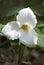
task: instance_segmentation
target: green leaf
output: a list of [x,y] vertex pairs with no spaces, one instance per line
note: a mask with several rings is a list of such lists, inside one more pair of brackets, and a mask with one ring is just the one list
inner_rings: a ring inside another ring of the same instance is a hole
[[40,24],[37,25],[38,28],[43,27],[44,27],[44,23]]
[[44,37],[40,31],[39,28],[35,28],[36,33],[37,31],[38,37],[38,41],[37,45],[40,47],[44,47]]
[[36,27],[35,30],[37,33],[41,34],[40,29]]
[[0,24],[0,33],[1,31],[4,26],[5,25]]
[[38,36],[38,44],[36,44],[40,47],[44,47],[44,36],[40,34]]

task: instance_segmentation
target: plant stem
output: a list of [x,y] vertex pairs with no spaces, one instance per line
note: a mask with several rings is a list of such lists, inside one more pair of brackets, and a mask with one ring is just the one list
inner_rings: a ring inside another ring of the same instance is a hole
[[25,46],[22,44],[21,44],[19,48],[19,52],[18,59],[18,65],[21,65],[22,61],[22,59],[24,51]]

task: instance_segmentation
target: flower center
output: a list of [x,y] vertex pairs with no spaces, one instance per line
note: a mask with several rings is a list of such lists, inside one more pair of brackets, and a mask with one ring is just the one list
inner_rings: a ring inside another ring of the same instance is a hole
[[28,24],[24,24],[20,27],[24,30],[28,30]]

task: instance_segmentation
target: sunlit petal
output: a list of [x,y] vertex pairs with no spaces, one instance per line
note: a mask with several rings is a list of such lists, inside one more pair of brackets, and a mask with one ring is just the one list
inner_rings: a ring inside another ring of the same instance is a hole
[[37,44],[38,36],[36,32],[33,30],[32,31],[32,35],[34,44],[38,45]]
[[14,40],[19,38],[19,33],[16,31],[10,31],[8,32],[7,32],[3,35],[6,37],[11,40]]
[[20,30],[20,42],[29,47],[31,46],[35,46],[37,43],[37,36],[35,32],[36,31],[29,29],[31,30],[26,31],[22,30]]
[[37,22],[36,16],[35,15],[32,10],[28,7],[29,8],[25,8],[20,10],[18,15],[17,16],[17,21],[21,22],[20,23],[20,25],[25,24],[23,23],[27,23],[32,27],[30,28],[34,28],[36,26]]
[[5,33],[10,31],[11,30],[18,30],[19,28],[18,24],[14,21],[7,23],[2,30],[2,33]]
[[18,34],[19,27],[17,22],[13,21],[11,22],[10,22],[6,25],[4,27],[1,32],[3,32],[1,33],[9,39],[12,39],[13,40],[18,38],[19,36],[19,32]]

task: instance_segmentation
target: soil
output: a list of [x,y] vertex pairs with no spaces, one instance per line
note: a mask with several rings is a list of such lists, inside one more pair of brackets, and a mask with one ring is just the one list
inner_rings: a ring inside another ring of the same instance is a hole
[[24,51],[23,60],[22,61],[22,65],[44,65],[44,48],[41,48],[37,47],[35,48],[26,48]]
[[[35,48],[25,48],[22,60],[22,65],[44,65],[44,48],[40,48],[36,46]],[[0,46],[0,65],[18,65],[17,62],[18,62],[17,59],[18,58],[16,54],[13,50],[14,50],[10,44],[11,43],[5,43],[4,45]],[[3,41],[1,37],[0,40],[1,43],[5,41],[4,40]]]
[[13,51],[12,46],[11,48],[8,44],[5,49],[5,47],[0,48],[0,65],[16,65],[16,60],[15,55]]
[[[14,51],[13,50],[13,49],[10,44],[11,43],[7,42],[8,40],[4,37],[0,37],[0,65],[16,65],[16,56],[14,55],[16,55]],[[5,42],[6,39],[6,44]]]

